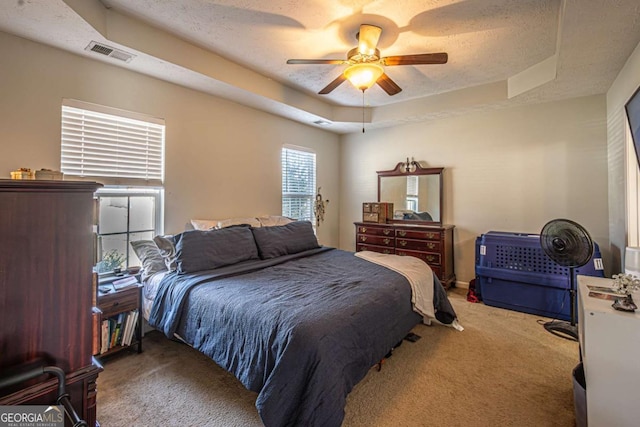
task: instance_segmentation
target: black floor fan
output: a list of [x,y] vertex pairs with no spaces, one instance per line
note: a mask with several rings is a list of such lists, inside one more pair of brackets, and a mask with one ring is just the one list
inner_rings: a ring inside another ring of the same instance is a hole
[[593,255],[594,245],[589,233],[580,225],[570,220],[564,219],[555,219],[544,225],[540,235],[541,247],[548,257],[560,266],[569,268],[570,289],[570,322],[554,320],[543,324],[546,330],[560,337],[577,341],[578,337],[576,314],[576,295],[575,270],[589,262]]

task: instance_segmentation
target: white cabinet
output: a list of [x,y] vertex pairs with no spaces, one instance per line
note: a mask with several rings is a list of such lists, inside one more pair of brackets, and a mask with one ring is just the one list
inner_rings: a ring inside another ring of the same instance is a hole
[[[579,275],[577,280],[579,297],[578,318],[580,349],[585,371],[588,427],[613,426],[619,427],[640,425],[640,310],[630,313],[615,310],[611,305],[613,301],[589,296],[589,286],[612,286],[612,279],[601,278]],[[640,293],[635,293],[634,300],[638,306],[640,302]]]

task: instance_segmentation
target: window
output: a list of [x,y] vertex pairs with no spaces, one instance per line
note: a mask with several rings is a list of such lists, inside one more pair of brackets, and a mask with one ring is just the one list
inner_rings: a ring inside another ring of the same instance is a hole
[[414,176],[407,176],[407,186],[406,193],[407,191],[406,202],[406,210],[418,211],[418,184],[419,186],[418,175]]
[[282,215],[300,220],[308,220],[315,224],[315,219],[313,215],[313,205],[316,188],[316,154],[303,148],[297,147],[283,147],[282,152]]
[[124,268],[134,265],[140,265],[140,261],[130,246],[130,242],[140,240],[151,240],[156,235],[161,233],[162,214],[160,208],[162,204],[162,189],[154,188],[127,188],[107,187],[99,190],[96,194],[99,206],[97,257],[96,272],[101,273],[111,272],[115,268]]
[[114,268],[123,268],[141,264],[130,245],[131,241],[152,239],[155,235],[162,233],[163,215],[163,194],[165,126],[163,120],[140,114],[73,100],[64,100],[62,110],[61,169],[66,175],[100,182],[105,185],[95,193],[98,203],[97,261],[96,270],[100,273],[112,272]]

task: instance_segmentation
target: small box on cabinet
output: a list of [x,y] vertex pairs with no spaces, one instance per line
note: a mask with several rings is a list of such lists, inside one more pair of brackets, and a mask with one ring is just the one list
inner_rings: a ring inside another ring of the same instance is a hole
[[393,218],[393,203],[381,202],[364,202],[363,205],[363,212],[362,210],[363,217],[362,222],[386,223],[388,219]]

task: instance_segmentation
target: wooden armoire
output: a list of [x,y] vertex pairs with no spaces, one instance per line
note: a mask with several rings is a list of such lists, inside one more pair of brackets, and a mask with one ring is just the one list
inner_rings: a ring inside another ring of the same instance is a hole
[[[92,284],[92,267],[94,263],[94,193],[100,184],[89,182],[21,180],[0,180],[0,377],[6,377],[37,366],[56,366],[65,371],[68,392],[75,410],[90,426],[96,426],[96,380],[102,368],[92,357],[93,332],[92,313],[95,290]],[[0,390],[0,405],[41,404],[54,404],[57,396],[57,379],[46,375]]]

